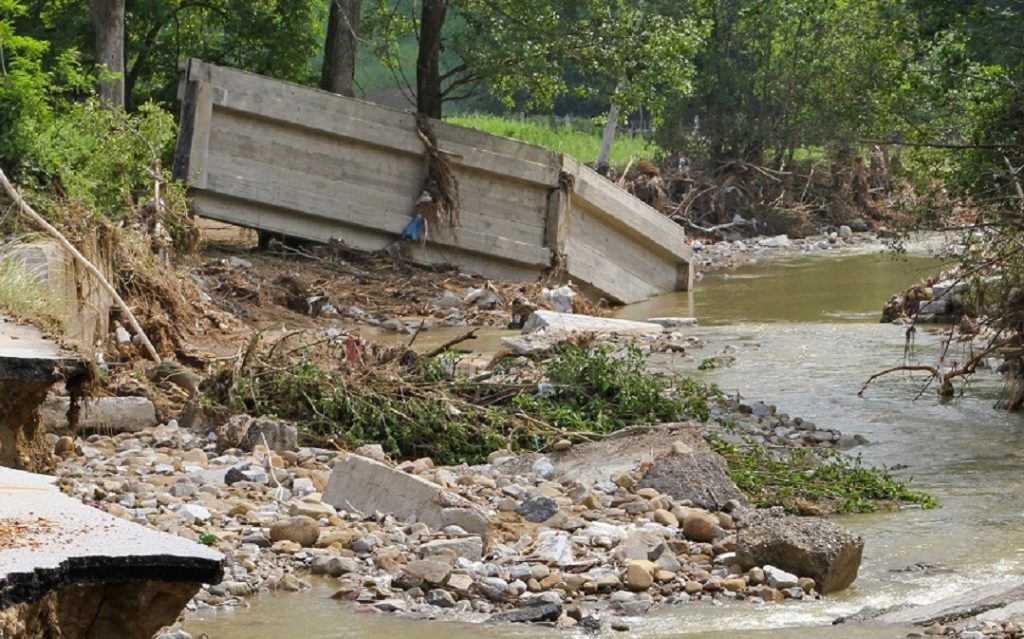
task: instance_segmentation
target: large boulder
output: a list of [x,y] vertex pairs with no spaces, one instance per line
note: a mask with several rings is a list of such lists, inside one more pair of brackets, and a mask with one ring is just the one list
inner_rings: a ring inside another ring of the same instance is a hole
[[655,459],[639,483],[641,488],[652,488],[663,494],[668,495],[678,500],[688,500],[698,507],[713,511],[721,510],[729,500],[745,501],[742,494],[730,478],[725,460],[718,454],[711,450],[696,430],[679,429],[676,433],[676,439],[672,444],[671,453]]
[[813,577],[818,593],[825,594],[844,589],[855,581],[862,557],[863,540],[833,522],[817,517],[801,517],[785,514],[780,508],[737,511],[736,557],[744,569],[771,565],[800,576]]

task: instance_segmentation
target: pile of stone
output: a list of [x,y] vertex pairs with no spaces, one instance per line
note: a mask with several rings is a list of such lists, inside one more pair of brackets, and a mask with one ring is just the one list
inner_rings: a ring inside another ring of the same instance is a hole
[[[750,510],[724,474],[724,467],[692,427],[636,432],[593,444],[563,445],[561,453],[515,457],[498,452],[490,465],[436,469],[428,458],[391,466],[378,445],[365,447],[356,455],[295,446],[295,427],[275,420],[245,418],[214,433],[192,432],[173,422],[131,433],[90,436],[81,441],[53,438],[64,490],[112,514],[215,547],[229,558],[223,583],[204,587],[189,608],[245,605],[245,597],[261,591],[294,591],[309,587],[312,579],[334,579],[335,597],[369,609],[434,618],[448,614],[493,621],[546,621],[561,626],[592,625],[642,613],[654,605],[723,598],[763,602],[810,598],[847,586],[856,575],[862,542],[825,520],[795,520],[781,513]],[[629,452],[655,450],[655,456],[644,461]],[[619,465],[605,465],[613,449]]]
[[725,268],[733,268],[754,263],[764,258],[779,255],[802,255],[857,246],[877,245],[881,248],[881,233],[867,232],[866,224],[852,223],[828,230],[817,236],[802,238],[791,238],[786,235],[747,238],[739,237],[730,240],[711,243],[699,240],[693,242],[694,257],[700,266],[700,272],[708,272]]

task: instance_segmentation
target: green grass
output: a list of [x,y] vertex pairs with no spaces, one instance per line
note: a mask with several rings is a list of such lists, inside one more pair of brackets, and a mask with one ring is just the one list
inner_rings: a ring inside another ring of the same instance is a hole
[[0,309],[23,318],[36,318],[55,315],[52,300],[43,291],[39,281],[23,267],[21,263],[10,259],[2,259],[0,263]]
[[[560,119],[535,116],[523,120],[488,114],[464,114],[446,118],[447,122],[497,135],[511,138],[540,146],[569,155],[582,162],[593,162],[597,156],[600,144],[601,132],[599,127],[588,122],[577,122],[567,128]],[[616,135],[610,158],[610,165],[623,168],[632,159],[653,159],[660,154],[659,146],[647,140],[620,132]]]

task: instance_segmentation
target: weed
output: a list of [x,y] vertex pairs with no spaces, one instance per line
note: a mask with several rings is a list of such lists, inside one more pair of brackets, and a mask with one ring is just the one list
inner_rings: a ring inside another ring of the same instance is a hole
[[10,259],[1,259],[0,264],[0,308],[9,313],[24,318],[51,318],[57,315],[52,296],[45,293],[39,280],[24,267],[20,262]]
[[839,513],[872,512],[878,509],[895,509],[904,504],[914,504],[926,509],[937,507],[939,502],[928,494],[910,489],[903,483],[893,478],[886,469],[864,466],[860,457],[852,457],[832,449],[793,448],[783,453],[774,453],[762,445],[747,441],[738,446],[713,437],[708,440],[712,448],[727,460],[732,479],[754,504],[760,506],[780,505],[792,512],[816,511],[821,508]]

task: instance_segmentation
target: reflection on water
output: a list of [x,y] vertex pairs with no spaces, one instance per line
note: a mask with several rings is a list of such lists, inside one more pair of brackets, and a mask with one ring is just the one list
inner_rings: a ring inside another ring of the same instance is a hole
[[[831,619],[864,607],[926,602],[1024,571],[1021,529],[1024,519],[1024,491],[1019,491],[1024,462],[1024,418],[991,409],[1001,384],[982,372],[964,397],[943,405],[929,392],[913,402],[923,380],[897,376],[881,379],[860,399],[856,394],[867,375],[900,362],[903,351],[903,329],[877,323],[879,307],[892,292],[914,282],[934,268],[937,262],[917,257],[896,263],[886,256],[859,255],[841,258],[799,258],[706,277],[695,295],[666,296],[625,310],[623,316],[641,319],[658,315],[697,315],[702,325],[692,330],[698,336],[748,346],[732,366],[702,373],[707,381],[749,397],[763,398],[822,426],[864,435],[872,443],[856,450],[868,463],[907,466],[899,474],[939,497],[944,508],[842,517],[840,522],[866,538],[865,557],[855,587],[819,602],[791,605],[687,605],[660,610],[650,617],[633,623],[633,636],[705,638],[748,637],[771,639],[796,638],[878,639],[906,637],[906,630],[865,626],[830,626]],[[326,598],[331,590],[322,588],[309,593],[257,599],[252,609],[190,624],[191,631],[206,632],[214,639],[327,638],[339,637],[374,638],[415,634],[421,638],[468,639],[478,637],[552,637],[565,635],[546,629],[442,623],[419,624],[389,617],[357,614]],[[932,573],[898,571],[919,562],[939,565],[952,572]],[[925,350],[939,340],[921,330],[917,343]]]

